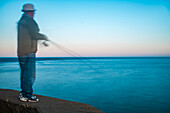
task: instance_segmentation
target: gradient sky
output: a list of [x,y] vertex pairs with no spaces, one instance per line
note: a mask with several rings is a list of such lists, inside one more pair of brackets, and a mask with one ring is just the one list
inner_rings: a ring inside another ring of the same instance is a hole
[[[0,0],[0,40],[0,57],[13,57],[17,56],[17,23],[22,15],[21,11],[23,4],[28,3],[33,3],[37,10],[34,18],[38,24],[40,28],[40,32],[46,34],[51,40],[64,46],[76,52],[82,56],[150,56],[170,56],[170,0]],[[46,57],[54,57],[69,56],[59,49],[53,45],[49,43],[51,45],[48,47],[43,47],[41,44],[39,47],[39,51],[37,52],[37,56]]]

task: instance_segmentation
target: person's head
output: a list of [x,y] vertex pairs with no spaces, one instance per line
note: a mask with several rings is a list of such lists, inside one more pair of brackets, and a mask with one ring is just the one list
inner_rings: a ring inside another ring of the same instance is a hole
[[35,13],[33,13],[37,10],[35,10],[33,4],[29,4],[31,3],[27,4],[24,4],[23,7],[22,11],[27,14],[31,17],[33,18]]

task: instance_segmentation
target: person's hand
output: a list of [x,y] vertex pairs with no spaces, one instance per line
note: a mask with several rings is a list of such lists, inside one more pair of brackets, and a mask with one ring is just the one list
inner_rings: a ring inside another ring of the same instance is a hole
[[48,46],[50,46],[44,41],[42,44],[47,47]]

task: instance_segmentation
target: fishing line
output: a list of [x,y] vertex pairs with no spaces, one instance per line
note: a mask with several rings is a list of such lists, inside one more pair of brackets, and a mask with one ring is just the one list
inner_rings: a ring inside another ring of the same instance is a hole
[[[95,70],[96,72],[100,72],[96,69],[94,69],[94,67],[88,64],[91,64],[90,60],[89,62],[87,58],[86,60],[87,61],[85,61],[81,59],[86,59],[77,53],[65,47],[60,44],[54,42],[50,40],[47,40],[54,45],[62,50],[69,55],[73,56],[73,57],[81,62],[90,68]],[[42,43],[46,46],[48,46],[48,44],[44,42]]]
[[71,50],[63,46],[52,41],[49,41],[59,47],[63,48],[64,49],[68,52],[74,54],[75,57],[75,55],[82,58],[84,57]]
[[[70,55],[74,57],[77,58],[77,56],[80,56],[80,55],[78,55],[77,53],[75,54],[76,53],[62,46],[60,44],[58,44],[50,40],[48,41],[54,45],[63,50],[63,51]],[[77,56],[76,56],[77,55]]]
[[48,41],[62,50],[66,53],[72,56],[84,64],[88,65],[88,67],[90,67],[87,62],[86,60],[86,62],[82,60],[83,57],[75,52],[65,47],[60,44],[58,44],[50,40]]

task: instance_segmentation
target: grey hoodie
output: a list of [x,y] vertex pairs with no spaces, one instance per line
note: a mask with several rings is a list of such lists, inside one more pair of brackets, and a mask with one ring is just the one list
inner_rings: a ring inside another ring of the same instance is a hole
[[33,18],[32,18],[28,15],[24,13],[18,23],[18,48],[17,52],[18,56],[21,56],[26,55],[30,53],[36,53],[37,51],[37,41],[40,40],[46,40],[44,36],[44,35],[39,33],[39,28],[37,24]]

